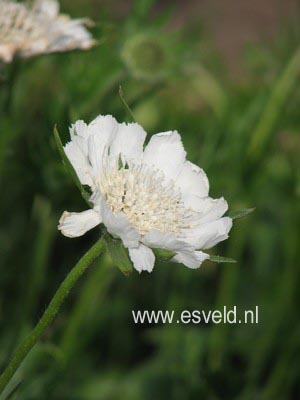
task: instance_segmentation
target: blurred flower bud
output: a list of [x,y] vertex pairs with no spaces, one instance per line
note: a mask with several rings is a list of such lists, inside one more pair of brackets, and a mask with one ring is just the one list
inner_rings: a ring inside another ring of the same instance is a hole
[[136,78],[149,81],[157,81],[166,77],[170,64],[170,59],[167,46],[163,38],[153,34],[146,34],[142,33],[129,38],[124,44],[121,54],[122,59],[130,72]]

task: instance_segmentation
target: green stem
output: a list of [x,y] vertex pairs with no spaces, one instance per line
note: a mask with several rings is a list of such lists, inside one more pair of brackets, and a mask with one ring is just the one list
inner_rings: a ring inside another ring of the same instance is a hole
[[132,122],[136,122],[135,116],[134,115],[126,100],[125,99],[123,90],[121,84],[119,87],[119,95],[122,102],[125,107],[125,108],[131,117],[132,118]]
[[37,325],[22,343],[17,348],[11,360],[0,378],[0,395],[26,356],[49,326],[52,322],[58,312],[60,307],[71,289],[84,272],[91,264],[103,251],[105,247],[105,243],[103,239],[101,239],[84,255],[70,272],[61,284],[50,303]]

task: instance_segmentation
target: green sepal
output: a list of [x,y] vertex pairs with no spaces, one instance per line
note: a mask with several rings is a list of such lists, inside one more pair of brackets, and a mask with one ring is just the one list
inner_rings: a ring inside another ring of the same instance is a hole
[[71,163],[65,153],[64,148],[61,141],[56,125],[55,124],[53,131],[56,144],[61,157],[64,165],[67,171],[78,188],[84,200],[85,200],[89,207],[93,206],[92,205],[89,200],[90,196],[88,192],[85,190],[80,181]]
[[129,276],[132,273],[133,267],[132,263],[129,257],[128,250],[128,249],[124,247],[121,240],[117,239],[115,239],[111,236],[108,234],[105,235],[106,246],[109,253],[111,257],[113,262],[120,270],[125,276]]
[[211,255],[208,260],[209,261],[215,262],[218,263],[237,263],[237,261],[235,259],[231,258],[223,257],[221,256],[217,256]]
[[161,261],[165,261],[166,262],[172,259],[175,255],[175,253],[169,250],[160,248],[154,248],[152,249],[156,257],[157,258]]
[[236,211],[232,211],[227,214],[227,216],[233,219],[233,220],[241,218],[246,216],[253,212],[256,209],[254,208],[246,208],[248,209],[244,209]]

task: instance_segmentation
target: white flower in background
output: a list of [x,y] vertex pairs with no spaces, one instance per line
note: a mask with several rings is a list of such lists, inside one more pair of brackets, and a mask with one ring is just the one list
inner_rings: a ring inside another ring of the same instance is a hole
[[62,52],[77,49],[90,49],[95,43],[90,34],[84,26],[90,22],[85,19],[78,19],[72,20],[66,15],[59,14],[59,3],[55,0],[36,0],[30,5],[9,0],[0,0],[0,61],[11,62],[16,55],[25,58],[47,53]]
[[124,246],[128,248],[129,254],[135,268],[139,271],[145,270],[151,272],[156,261],[152,248],[160,248],[172,251],[175,255],[172,260],[193,268],[199,267],[204,260],[210,257],[201,250],[211,248],[219,242],[226,239],[232,226],[231,218],[223,216],[228,207],[224,198],[214,199],[209,197],[209,183],[206,175],[202,169],[186,160],[186,153],[183,147],[180,136],[176,131],[163,132],[152,136],[148,144],[143,148],[146,134],[142,127],[135,123],[127,124],[118,122],[111,116],[100,115],[88,125],[82,121],[77,121],[70,129],[71,141],[64,147],[66,154],[73,166],[82,184],[90,186],[92,193],[90,200],[94,208],[80,213],[64,212],[60,220],[59,228],[66,237],[79,237],[102,222],[111,235],[122,240]]

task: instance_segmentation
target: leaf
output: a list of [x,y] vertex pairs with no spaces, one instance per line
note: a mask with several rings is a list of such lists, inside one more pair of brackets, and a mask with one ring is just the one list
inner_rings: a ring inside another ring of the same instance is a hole
[[227,214],[227,216],[228,216],[234,220],[234,219],[238,219],[246,216],[253,212],[256,209],[254,208],[246,208],[248,209],[244,209],[236,211],[232,211]]
[[152,249],[155,255],[159,260],[164,261],[168,261],[175,256],[175,253],[169,250],[158,248],[154,248]]
[[124,97],[124,93],[121,84],[119,87],[119,95],[121,100],[127,111],[130,115],[133,121],[134,122],[135,122],[135,118],[133,113],[129,106]]
[[59,134],[56,126],[55,124],[53,132],[56,144],[61,157],[64,165],[65,166],[67,171],[78,188],[82,196],[88,205],[90,207],[91,207],[91,203],[89,201],[89,197],[90,197],[89,193],[85,190],[80,181],[71,163],[65,153]]
[[211,255],[209,259],[208,260],[213,262],[220,263],[237,263],[237,261],[232,258],[223,257],[221,256],[217,256]]
[[125,248],[120,240],[112,238],[108,233],[105,237],[107,249],[113,261],[125,276],[130,276],[128,275],[132,272],[133,266],[128,254],[128,250]]

